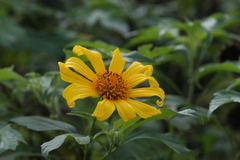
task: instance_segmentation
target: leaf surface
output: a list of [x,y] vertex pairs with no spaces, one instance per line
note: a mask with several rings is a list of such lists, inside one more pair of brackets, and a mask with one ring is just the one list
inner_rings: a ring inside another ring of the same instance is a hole
[[130,136],[124,143],[131,142],[129,141],[140,139],[149,139],[159,141],[165,144],[170,148],[176,152],[180,154],[185,155],[189,153],[190,151],[190,150],[181,144],[178,139],[171,134],[170,133],[164,134],[159,133],[155,132],[147,131],[140,131]]
[[214,111],[220,107],[221,106],[228,103],[236,102],[240,103],[240,93],[232,90],[222,90],[218,92],[217,91],[214,95],[214,98],[211,100],[209,109],[208,114],[208,118],[210,117],[213,112]]
[[69,134],[65,134],[57,136],[53,139],[50,141],[46,142],[41,145],[41,150],[42,154],[46,159],[50,151],[54,150],[58,148],[64,143],[65,139],[69,136],[73,137],[76,141],[78,143],[82,145],[88,144],[90,141],[90,140],[89,136],[83,136],[79,134],[73,133],[67,133]]
[[19,117],[11,119],[11,121],[18,124],[26,127],[29,129],[37,131],[41,131],[56,130],[61,130],[75,133],[76,132],[76,128],[73,126],[67,123],[60,121],[51,119],[38,116],[25,116],[23,117]]
[[21,142],[26,143],[21,134],[16,130],[12,128],[11,127],[9,124],[4,123],[0,123],[0,154],[6,150],[11,149],[11,150],[15,150],[18,145],[19,141]]

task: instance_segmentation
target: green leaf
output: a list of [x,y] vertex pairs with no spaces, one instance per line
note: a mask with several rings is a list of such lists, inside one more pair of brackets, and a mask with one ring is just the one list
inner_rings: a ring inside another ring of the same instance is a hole
[[142,45],[138,47],[138,51],[142,54],[148,57],[151,57],[151,50],[150,52],[151,48],[152,50],[153,44],[146,44]]
[[166,54],[168,55],[163,55],[157,58],[156,61],[158,64],[162,64],[168,62],[174,62],[175,63],[176,62],[180,64],[184,61],[184,57],[182,55],[178,54]]
[[[91,117],[91,113],[86,112],[82,111],[72,111],[72,113],[68,113],[68,115],[72,115],[80,117],[86,119],[90,121],[93,121],[94,120],[92,116]],[[102,129],[103,130],[107,130],[108,128],[108,122],[100,121],[97,120],[96,123],[96,125]]]
[[6,150],[11,149],[11,150],[15,150],[18,145],[19,141],[24,142],[22,143],[26,143],[22,136],[19,132],[12,128],[11,127],[9,124],[4,123],[0,123],[0,154]]
[[213,112],[214,111],[219,107],[225,104],[229,103],[236,102],[240,103],[240,93],[232,90],[222,90],[220,91],[215,93],[214,96],[214,97],[210,103],[210,105],[208,113],[208,118],[210,118],[210,117]]
[[54,78],[59,75],[59,72],[48,72],[41,76],[40,75],[40,74],[32,72],[26,74],[29,78],[30,76],[29,81],[32,86],[33,86],[41,88],[43,91],[44,93],[44,90],[48,90],[51,86],[51,84]]
[[92,120],[92,118],[91,113],[82,111],[71,111],[71,113],[67,113],[67,115],[72,115],[80,117],[88,120]]
[[196,79],[198,83],[199,79],[207,75],[208,74],[215,72],[226,71],[234,72],[236,73],[240,73],[240,63],[238,62],[226,62],[222,63],[216,64],[211,64],[205,65],[199,68],[196,78]]
[[19,125],[21,125],[27,127],[29,129],[37,131],[41,131],[56,130],[61,130],[75,133],[76,132],[76,128],[73,126],[67,123],[61,121],[53,120],[51,119],[38,116],[26,116],[22,117],[19,117],[11,119],[10,121],[17,123]]
[[[112,45],[111,45],[99,40],[95,41],[75,41],[70,43],[65,46],[68,48],[73,48],[73,46],[78,45],[80,45],[89,49],[91,49],[91,48],[98,51],[102,53],[108,53],[112,52],[117,48],[119,47]],[[70,50],[64,49],[64,51],[68,58],[69,57],[76,56],[76,54],[75,54]],[[124,52],[130,52],[130,50],[124,49],[121,48],[120,50]],[[105,55],[102,56],[105,57]]]
[[102,130],[93,135],[93,139],[95,140],[98,136],[105,134],[109,134],[107,133],[109,132]]
[[126,48],[130,48],[135,46],[139,46],[137,45],[145,43],[153,42],[157,40],[158,40],[158,36],[159,28],[158,26],[154,26],[154,27],[147,28],[145,29],[141,29],[136,37],[129,39],[131,40],[127,43]]
[[138,46],[138,50],[139,52],[147,57],[152,58],[150,59],[155,58],[159,56],[172,53],[176,51],[176,48],[174,47],[154,47],[152,50],[153,45],[151,44],[147,44],[143,45],[139,47]]
[[123,34],[129,31],[129,28],[127,24],[123,22],[125,22],[126,21],[121,21],[111,16],[113,15],[105,10],[94,10],[92,11],[91,11],[86,20],[86,23],[91,27],[92,27],[97,24],[98,24],[107,29],[116,31],[122,34]]
[[234,16],[230,16],[226,14],[218,13],[214,14],[211,17],[215,18],[217,20],[216,27],[216,28],[225,29],[231,27],[235,26],[233,25],[238,25],[240,21],[239,16],[239,15]]
[[147,131],[140,131],[130,136],[124,143],[130,142],[130,141],[138,139],[142,139],[144,138],[159,141],[165,144],[170,148],[176,152],[180,154],[185,155],[189,153],[190,151],[190,150],[181,144],[178,139],[176,139],[172,134],[166,133],[168,134],[163,134],[155,132]]
[[186,109],[178,112],[179,114],[186,115],[194,117],[198,119],[203,123],[203,119],[201,115],[199,114],[197,114],[199,113],[194,110],[190,109]]
[[6,16],[3,14],[1,14],[0,17],[0,27],[1,25],[0,34],[0,42],[1,46],[11,49],[16,48],[14,47],[19,47],[20,49],[21,45],[20,47],[19,45],[22,40],[26,35],[23,29],[19,23],[18,24],[17,20],[10,16]]
[[122,53],[123,58],[128,62],[132,62],[137,61],[144,63],[148,63],[152,64],[156,62],[155,61],[143,55],[136,51],[132,51],[134,52],[126,53]]
[[[106,58],[111,58],[111,52],[112,52],[119,47],[112,45],[110,45],[102,41],[92,41],[94,42],[86,41],[75,41],[70,43],[65,47],[69,48],[63,50],[66,56],[66,60],[67,59],[71,57],[75,57],[79,58],[83,61],[85,62],[90,61],[85,57],[87,56],[80,56],[80,57],[73,53],[71,49],[74,47],[72,46],[79,45],[85,47],[90,50],[92,50],[100,52],[102,55],[103,59]],[[130,50],[122,48],[120,48],[120,51],[126,53],[130,52]]]
[[115,130],[115,131],[120,127],[124,125],[124,121],[122,119],[118,119],[120,120],[114,121],[113,130]]
[[185,22],[181,23],[183,22],[175,23],[173,26],[173,27],[178,29],[186,31],[188,34],[193,34],[197,31],[201,30],[202,27],[199,22],[195,21],[194,22],[188,21],[190,22]]
[[121,129],[121,132],[123,132],[130,127],[138,122],[141,118],[142,117],[135,117],[135,118],[130,120],[126,122],[125,121]]
[[[72,50],[64,49],[63,50],[64,54],[65,52],[66,59],[70,58],[71,57],[79,57],[77,55],[72,52]],[[86,58],[82,61],[86,61],[87,59]]]
[[235,79],[235,80],[232,84],[227,87],[228,90],[232,89],[240,85],[240,78],[239,78]]
[[47,87],[49,89],[51,86],[51,84],[54,78],[59,75],[59,72],[55,72],[51,71],[52,72],[48,72],[44,74],[44,75],[39,78],[40,80],[40,82],[42,86],[46,91]]
[[215,18],[211,17],[209,17],[205,18],[205,19],[201,21],[201,25],[207,30],[210,31],[214,29],[217,23],[217,20]]
[[78,144],[83,145],[90,143],[90,139],[89,136],[84,136],[79,134],[74,133],[70,133],[66,134],[60,135],[56,137],[50,141],[46,142],[41,145],[41,150],[42,154],[46,159],[50,151],[54,150],[60,147],[68,136],[70,136],[74,138]]
[[180,36],[179,31],[178,29],[172,27],[174,26],[170,25],[167,27],[160,28],[159,33],[159,38],[163,40],[164,39],[176,39]]
[[188,103],[183,97],[175,95],[167,94],[165,99],[165,103],[164,105],[169,107],[174,110],[177,110],[178,107],[182,105],[188,105]]
[[168,119],[177,114],[178,114],[178,113],[170,109],[165,108],[161,108],[163,109],[160,109],[162,113],[158,115],[150,117],[151,118],[141,120],[136,123],[130,127],[129,128],[124,135],[126,137],[135,129],[144,124],[148,122],[153,120]]
[[61,77],[57,78],[55,77],[59,76],[59,72],[48,72],[41,76],[40,74],[33,72],[32,72],[25,74],[29,77],[28,82],[28,87],[29,85],[33,93],[37,96],[39,101],[44,104],[47,105],[51,104],[49,103],[50,99],[52,99],[53,93],[54,95],[56,91],[57,93],[57,88],[54,88],[53,86],[53,82],[55,79],[61,79],[59,78]]
[[122,132],[129,127],[130,127],[142,118],[140,117],[135,117],[135,118],[130,120],[126,122],[125,123],[122,119],[118,119],[120,120],[114,122],[114,125],[113,130],[115,131],[119,128],[121,127],[121,132]]
[[118,3],[114,3],[113,1],[104,0],[100,1],[96,0],[93,0],[89,2],[91,6],[92,7],[97,8],[102,10],[107,9],[111,9],[109,8],[116,10],[114,9],[118,10],[120,6],[119,7]]
[[21,159],[18,157],[24,157],[22,156],[27,157],[42,157],[41,153],[34,152],[28,151],[30,152],[17,151],[13,151],[15,152],[11,152],[8,154],[4,154],[4,156],[2,156],[1,155],[0,160],[12,160]]
[[[91,48],[102,53],[103,58],[110,58],[111,56],[111,54],[110,53],[114,51],[117,47],[112,45],[109,45],[100,41],[90,42],[77,41],[69,44],[68,44],[69,46],[80,45],[81,45],[91,50]],[[127,62],[131,62],[136,61],[150,63],[155,63],[153,60],[143,55],[136,51],[131,52],[128,50],[124,49],[120,49],[121,52],[123,57]],[[74,57],[78,57],[78,58],[80,57],[76,55],[70,50],[64,49],[65,55],[66,53],[66,58]],[[88,60],[85,56],[81,56],[81,60],[85,61],[89,61]]]
[[17,73],[13,71],[13,67],[8,67],[6,68],[0,69],[0,81],[5,80],[22,80],[20,81],[26,82],[26,79]]
[[227,32],[227,35],[230,39],[231,37],[231,41],[232,40],[240,41],[240,36],[236,34],[228,33]]
[[[125,122],[121,119],[117,121],[114,122],[114,126],[113,129],[116,130],[120,127],[121,127],[120,132],[123,132],[128,129],[127,134],[131,133],[128,131],[131,131],[137,127],[138,127],[143,124],[156,119],[168,119],[172,117],[173,115],[178,114],[170,109],[161,109],[162,113],[162,114],[157,115],[144,120],[142,119],[141,121],[141,117],[135,117],[135,118],[130,120],[126,122]],[[197,113],[194,113],[192,109],[192,111],[189,110],[188,112],[186,109],[185,113],[183,110],[182,114],[180,111],[180,114],[193,116],[198,118],[201,116],[197,117]]]
[[[184,63],[185,59],[185,57],[183,55],[189,52],[187,48],[183,45],[177,45],[173,47],[158,47],[153,49],[152,54],[153,58],[155,58],[155,60],[158,64],[162,64],[168,62],[172,62],[181,64]],[[180,54],[181,53],[183,54]]]

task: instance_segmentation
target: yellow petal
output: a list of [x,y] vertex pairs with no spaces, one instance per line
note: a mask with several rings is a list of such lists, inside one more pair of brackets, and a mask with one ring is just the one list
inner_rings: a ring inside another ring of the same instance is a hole
[[164,103],[162,102],[164,102],[165,94],[163,90],[164,89],[158,88],[153,88],[147,87],[149,88],[141,88],[131,89],[129,92],[128,96],[132,98],[141,97],[149,97],[156,96],[160,97],[162,101],[159,101],[158,99],[157,104],[159,106],[163,106]]
[[119,49],[117,49],[119,48],[115,49],[113,53],[112,52],[113,56],[109,67],[109,71],[111,71],[115,73],[122,73],[123,70],[125,65],[125,60],[123,59]]
[[157,115],[161,113],[160,109],[158,109],[147,104],[137,101],[130,99],[128,99],[127,102],[128,103],[131,105],[139,116],[145,119],[155,115]]
[[148,78],[145,74],[139,73],[137,74],[135,74],[131,76],[128,80],[128,84],[130,85],[130,88],[132,88],[145,81],[149,78],[149,76]]
[[95,51],[91,51],[81,46],[77,45],[75,47],[74,45],[73,52],[79,56],[82,55],[86,55],[86,56],[91,63],[94,69],[97,73],[101,72],[105,72],[105,67],[101,54]]
[[111,116],[115,109],[115,107],[113,101],[112,101],[105,99],[99,102],[98,103],[96,108],[93,114],[91,115],[95,117],[100,121],[101,121],[105,120]]
[[138,62],[133,62],[123,74],[125,77],[129,77],[131,76],[139,73],[143,73],[147,75],[147,76],[151,76],[153,71],[153,67],[150,65],[146,65],[145,67],[142,63]]
[[76,84],[72,84],[67,87],[66,88],[63,92],[62,94],[65,99],[67,100],[68,106],[72,108],[72,107],[76,106],[75,105],[74,101],[78,99],[83,99],[87,97],[95,97],[99,95],[96,91],[91,88],[92,87]]
[[68,61],[65,62],[65,66],[68,67],[72,68],[77,72],[91,80],[94,80],[92,79],[96,78],[96,74],[81,60],[80,59],[75,57],[72,57],[66,60]]
[[145,81],[148,80],[149,84],[151,88],[158,88],[159,86],[159,84],[154,77],[149,77],[144,74],[136,74],[132,76],[128,79],[128,82],[130,86],[130,88],[132,88]]
[[150,87],[157,88],[159,87],[159,84],[154,77],[150,77],[149,76],[148,81],[150,85]]
[[151,65],[147,65],[145,66],[146,70],[144,72],[147,76],[151,76],[153,72],[153,66]]
[[119,115],[125,122],[136,117],[136,115],[135,111],[132,106],[128,103],[127,104],[126,100],[116,100],[118,101],[114,101],[115,105],[117,108],[118,113]]
[[64,63],[60,62],[58,62],[59,67],[60,69],[60,73],[62,80],[66,81],[66,82],[79,84],[84,85],[91,86],[92,84],[92,82],[83,77],[69,69],[70,68],[66,67]]

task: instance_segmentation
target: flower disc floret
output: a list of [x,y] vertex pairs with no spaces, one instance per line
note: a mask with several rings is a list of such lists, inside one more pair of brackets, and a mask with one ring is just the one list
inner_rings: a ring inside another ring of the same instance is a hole
[[115,73],[110,71],[111,72],[106,72],[102,74],[97,74],[97,78],[94,82],[93,80],[94,86],[94,90],[96,90],[101,96],[102,94],[102,98],[110,100],[114,100],[127,99],[128,97],[127,93],[128,93],[129,86],[127,82],[122,76],[122,74]]

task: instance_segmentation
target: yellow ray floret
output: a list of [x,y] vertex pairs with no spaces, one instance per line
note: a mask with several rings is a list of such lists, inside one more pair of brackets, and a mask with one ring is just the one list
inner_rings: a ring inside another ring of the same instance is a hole
[[[150,65],[144,65],[139,62],[134,62],[124,71],[125,62],[118,48],[112,52],[113,57],[107,70],[104,64],[101,54],[95,51],[89,50],[81,46],[77,45],[72,49],[74,53],[79,56],[84,55],[88,58],[94,70],[93,72],[81,59],[74,57],[69,58],[65,63],[59,62],[59,65],[61,77],[64,81],[71,83],[63,92],[63,96],[66,100],[69,107],[75,107],[75,100],[91,97],[101,96],[103,100],[98,103],[92,115],[101,121],[108,119],[116,109],[121,118],[125,121],[132,119],[137,115],[145,119],[155,115],[161,114],[161,110],[142,102],[137,101],[131,98],[148,97],[156,96],[161,99],[156,101],[156,103],[160,107],[164,105],[165,94],[162,88],[160,88],[158,83],[154,77],[152,77],[153,67]],[[145,81],[148,81],[150,87],[138,88],[133,88]]]

